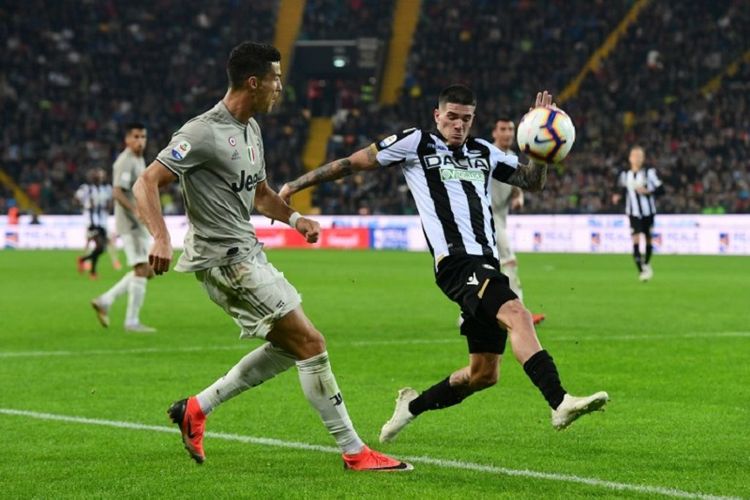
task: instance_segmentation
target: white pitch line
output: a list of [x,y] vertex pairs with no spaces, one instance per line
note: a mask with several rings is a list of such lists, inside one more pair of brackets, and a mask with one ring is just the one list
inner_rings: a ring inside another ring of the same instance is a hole
[[194,352],[247,349],[247,345],[238,345],[231,346],[186,347],[164,348],[142,348],[120,349],[104,349],[94,350],[72,351],[65,350],[49,351],[40,350],[34,351],[0,351],[0,358],[27,357],[43,357],[93,355],[132,354],[145,354],[178,352]]
[[[442,459],[425,456],[403,456],[404,460],[450,469],[469,470],[491,474],[573,483],[613,490],[652,494],[681,498],[693,498],[709,500],[735,500],[740,498],[685,491],[673,488],[616,482],[567,474],[552,473],[521,469],[515,469],[469,462]],[[0,408],[0,414],[27,417],[36,419],[137,430],[178,434],[178,428],[121,421],[87,418],[5,408]],[[336,448],[299,442],[215,432],[206,432],[206,437],[259,445],[338,454],[341,452]]]
[[[248,350],[254,348],[248,344],[239,344],[230,346],[181,347],[114,349],[108,349],[73,351],[67,350],[46,351],[42,350],[32,351],[0,351],[0,358],[48,357],[107,355],[146,354],[216,351]],[[680,339],[737,338],[750,338],[750,331],[724,332],[691,332],[675,335],[642,334],[632,335],[568,336],[557,336],[553,334],[545,336],[545,340],[554,341],[608,341],[653,340],[664,341]],[[409,339],[350,341],[329,341],[333,345],[347,345],[358,347],[399,345],[423,345],[452,344],[457,342],[460,337],[456,334],[449,338],[435,339]]]

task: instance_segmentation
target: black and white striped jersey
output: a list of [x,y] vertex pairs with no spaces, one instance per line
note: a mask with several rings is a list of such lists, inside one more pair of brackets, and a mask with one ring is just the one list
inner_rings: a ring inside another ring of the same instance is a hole
[[[618,179],[618,185],[626,191],[625,195],[626,203],[626,214],[635,217],[645,217],[657,214],[654,199],[654,193],[658,194],[663,191],[662,182],[658,177],[654,168],[643,168],[637,171],[627,170],[620,173]],[[645,187],[653,194],[639,194],[636,190],[640,187]]]
[[485,140],[471,137],[459,148],[450,148],[439,133],[412,128],[390,136],[376,144],[377,151],[377,162],[382,166],[401,166],[408,186],[414,198],[430,250],[437,262],[447,255],[483,255],[498,258],[491,204],[490,177],[505,182],[518,166],[518,158],[513,154],[505,153]]
[[109,212],[109,208],[112,198],[112,189],[111,185],[82,184],[77,190],[75,196],[83,208],[87,221],[88,225],[91,226],[106,228]]

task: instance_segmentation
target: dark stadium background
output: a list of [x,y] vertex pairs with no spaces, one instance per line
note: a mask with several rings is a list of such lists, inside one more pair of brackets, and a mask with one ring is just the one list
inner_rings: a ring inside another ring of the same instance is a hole
[[[74,214],[73,194],[91,167],[109,167],[122,146],[122,125],[131,120],[145,121],[150,131],[147,164],[184,120],[211,107],[225,92],[224,64],[230,47],[245,39],[274,43],[282,49],[286,84],[283,106],[262,120],[271,185],[276,187],[306,170],[408,126],[429,126],[437,92],[448,83],[463,82],[475,88],[480,98],[474,134],[487,137],[494,118],[503,113],[520,119],[537,90],[550,89],[577,126],[577,142],[565,165],[552,170],[545,192],[528,196],[524,213],[621,213],[609,200],[616,172],[625,166],[626,148],[640,142],[668,188],[659,202],[660,213],[747,213],[750,209],[750,119],[748,114],[750,3],[740,0],[684,2],[646,1],[544,1],[434,0],[397,2],[393,0],[225,1],[32,1],[0,3],[0,170],[0,214],[17,205],[23,213]],[[401,175],[385,172],[320,187],[311,198],[299,198],[300,208],[328,214],[409,214],[415,211]],[[166,214],[183,213],[177,186],[162,195]]]

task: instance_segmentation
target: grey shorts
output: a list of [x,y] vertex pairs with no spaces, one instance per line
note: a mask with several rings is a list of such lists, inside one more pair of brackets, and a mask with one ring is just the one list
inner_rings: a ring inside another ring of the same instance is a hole
[[120,235],[122,241],[128,267],[133,267],[139,264],[148,263],[148,255],[150,239],[148,234],[140,233],[128,233]]
[[276,322],[301,304],[301,298],[298,292],[274,266],[268,262],[264,253],[260,253],[234,264],[197,271],[196,276],[212,300],[221,307],[231,316],[241,329],[240,338],[265,338]]

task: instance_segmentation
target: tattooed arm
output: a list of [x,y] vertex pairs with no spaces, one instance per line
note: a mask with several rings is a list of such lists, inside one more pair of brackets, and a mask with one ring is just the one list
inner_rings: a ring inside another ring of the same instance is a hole
[[517,168],[505,182],[518,187],[524,190],[531,191],[541,191],[545,186],[547,178],[548,165],[545,163],[540,163],[532,161],[525,165],[520,163]]
[[335,160],[312,171],[296,179],[285,184],[279,192],[279,195],[288,203],[292,194],[312,186],[344,177],[350,175],[355,172],[376,169],[379,165],[376,159],[377,150],[374,144],[371,145],[354,153],[350,157]]

